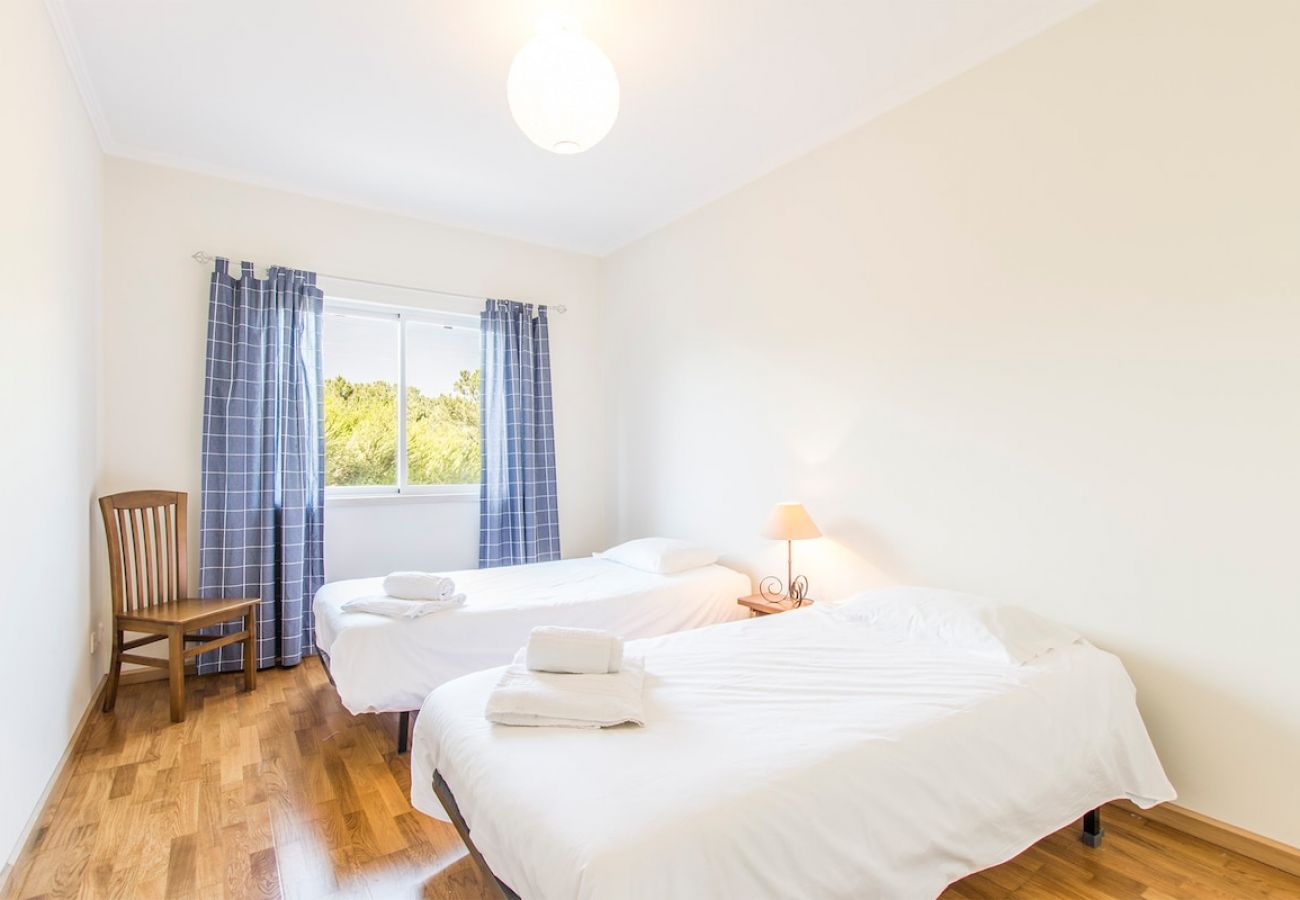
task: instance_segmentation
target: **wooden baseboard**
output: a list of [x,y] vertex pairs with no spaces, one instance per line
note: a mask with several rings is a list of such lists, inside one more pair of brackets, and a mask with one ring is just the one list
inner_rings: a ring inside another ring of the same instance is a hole
[[1232,825],[1195,811],[1170,803],[1166,803],[1144,810],[1125,800],[1113,804],[1119,809],[1164,825],[1291,874],[1300,878],[1300,849]]
[[93,691],[89,702],[71,736],[68,743],[17,842],[10,858],[5,860],[0,873],[0,897],[10,897],[13,886],[8,883],[14,872],[16,862],[29,851],[37,827],[50,804],[51,799],[61,796],[73,771],[68,766],[68,762],[72,759],[93,716],[98,713],[107,681],[107,676],[101,676],[99,683]]

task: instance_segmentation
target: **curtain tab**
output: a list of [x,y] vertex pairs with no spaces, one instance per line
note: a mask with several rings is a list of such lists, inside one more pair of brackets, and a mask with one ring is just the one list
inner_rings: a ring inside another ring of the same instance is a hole
[[548,314],[548,307],[542,303],[536,305],[513,300],[486,298],[483,315],[491,315],[495,314],[521,316],[530,319],[545,319]]

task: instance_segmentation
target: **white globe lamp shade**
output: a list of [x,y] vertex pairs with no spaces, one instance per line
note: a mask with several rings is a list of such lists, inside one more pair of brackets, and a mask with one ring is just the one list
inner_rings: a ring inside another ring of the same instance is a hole
[[606,55],[571,24],[562,20],[546,20],[539,28],[539,33],[519,50],[510,68],[507,87],[508,102],[515,122],[529,139],[542,148],[559,154],[573,154],[588,150],[606,136],[613,126],[619,112],[619,83],[614,67]]

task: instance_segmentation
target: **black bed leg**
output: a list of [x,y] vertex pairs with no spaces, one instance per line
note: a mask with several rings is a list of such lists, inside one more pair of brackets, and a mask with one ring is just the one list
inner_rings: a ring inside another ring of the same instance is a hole
[[410,711],[404,711],[399,714],[397,745],[397,750],[398,754],[405,754],[408,750],[410,722]]
[[1099,807],[1085,813],[1083,818],[1082,841],[1088,846],[1092,848],[1100,847],[1105,833],[1101,823],[1101,811]]

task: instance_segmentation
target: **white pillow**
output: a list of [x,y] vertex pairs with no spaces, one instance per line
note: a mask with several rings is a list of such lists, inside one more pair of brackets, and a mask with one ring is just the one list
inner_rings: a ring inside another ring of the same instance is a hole
[[644,571],[661,574],[670,574],[709,565],[717,561],[719,554],[705,546],[681,540],[666,538],[644,538],[623,543],[595,556]]
[[863,623],[887,638],[905,642],[962,649],[984,658],[1020,665],[1029,662],[1047,652],[1070,645],[1082,638],[1077,633],[1021,607],[996,603],[986,599],[953,591],[916,587],[895,587],[862,592],[846,602],[833,613],[843,620]]

